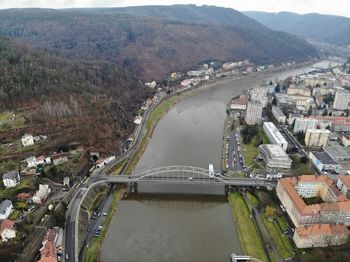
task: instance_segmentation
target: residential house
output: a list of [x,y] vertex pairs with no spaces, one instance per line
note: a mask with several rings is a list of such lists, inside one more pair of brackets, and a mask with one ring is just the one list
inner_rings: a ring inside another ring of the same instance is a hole
[[54,155],[52,155],[53,164],[55,165],[59,165],[68,161],[68,153],[60,152],[62,153],[54,153]]
[[16,187],[16,185],[20,183],[20,177],[18,171],[14,170],[8,172],[3,175],[3,183],[6,189],[7,188]]
[[350,135],[344,135],[342,138],[342,144],[347,147],[349,147],[350,145]]
[[22,136],[21,141],[23,146],[26,147],[34,145],[34,140],[33,135],[29,134],[24,134],[26,135]]
[[39,189],[35,194],[32,199],[34,203],[38,204],[42,204],[47,198],[51,192],[49,185],[44,185],[40,184],[39,187]]
[[16,237],[16,231],[14,228],[14,221],[7,219],[6,219],[1,223],[0,228],[0,233],[2,242],[7,242],[7,241]]
[[3,220],[8,218],[13,211],[13,206],[11,201],[7,199],[6,199],[0,203],[0,220]]

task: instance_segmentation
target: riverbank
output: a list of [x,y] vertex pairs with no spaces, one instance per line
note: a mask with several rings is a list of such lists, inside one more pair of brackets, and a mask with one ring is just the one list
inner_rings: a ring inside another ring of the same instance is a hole
[[114,192],[113,193],[113,197],[111,207],[105,220],[103,226],[104,227],[99,237],[95,238],[90,242],[85,254],[85,261],[88,262],[93,262],[100,261],[101,252],[101,248],[106,236],[108,228],[117,209],[117,206],[124,193],[124,189],[119,189]]
[[264,249],[258,234],[255,228],[255,226],[252,220],[252,216],[248,207],[242,195],[238,191],[233,193],[229,194],[228,199],[229,207],[230,205],[232,211],[232,215],[236,223],[241,244],[244,254],[247,255],[252,256],[262,261],[267,261]]

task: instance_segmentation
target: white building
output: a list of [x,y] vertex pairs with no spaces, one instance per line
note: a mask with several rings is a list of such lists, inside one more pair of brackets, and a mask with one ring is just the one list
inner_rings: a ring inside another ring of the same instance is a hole
[[20,178],[19,173],[15,170],[13,170],[8,172],[3,175],[3,183],[6,189],[7,188],[16,187],[17,183],[18,185],[20,181]]
[[326,146],[328,143],[331,132],[329,130],[311,129],[307,129],[305,136],[305,145],[308,146],[313,147],[317,147]]
[[262,114],[263,104],[259,101],[248,101],[245,116],[245,120],[248,125],[253,125],[261,123],[262,118]]
[[280,108],[276,106],[272,106],[272,113],[274,117],[278,123],[283,123],[283,125],[286,121],[286,117],[284,113],[280,110]]
[[264,122],[263,127],[264,132],[271,144],[276,144],[280,146],[284,151],[286,151],[288,146],[288,142],[286,140],[280,132],[272,122]]
[[7,242],[7,241],[16,237],[16,232],[14,228],[14,221],[8,220],[10,219],[6,219],[1,223],[0,228],[0,233],[1,239],[3,242]]
[[104,159],[100,159],[96,161],[96,168],[99,168],[105,166],[111,162],[111,161],[115,159],[115,156],[111,156],[109,157]]
[[342,138],[342,142],[345,147],[349,147],[350,145],[350,135],[344,135]]
[[22,136],[21,141],[23,146],[26,147],[34,145],[34,139],[32,135],[30,134],[24,134],[26,135]]
[[38,204],[42,204],[47,198],[51,192],[49,185],[44,185],[40,184],[39,187],[39,189],[35,194],[32,199],[34,203]]
[[290,169],[292,164],[292,160],[290,158],[282,148],[282,147],[276,144],[264,144],[259,146],[259,151],[260,155],[264,160],[266,164],[266,168],[273,169]]
[[337,182],[337,186],[341,192],[342,191],[346,196],[349,196],[350,194],[350,176],[339,176]]
[[5,199],[5,200],[1,202],[0,207],[0,220],[3,220],[8,218],[13,211],[13,206],[11,201],[7,199]]
[[333,106],[334,109],[339,110],[349,110],[350,108],[350,93],[345,91],[340,90],[336,92],[334,101]]
[[298,133],[300,132],[305,133],[307,129],[315,129],[317,124],[317,120],[312,118],[307,118],[299,117],[301,118],[296,118],[294,122],[294,127],[293,129],[294,133]]
[[341,168],[329,155],[327,152],[310,152],[309,154],[309,158],[315,167],[321,172],[330,172],[335,171],[333,172],[339,173]]

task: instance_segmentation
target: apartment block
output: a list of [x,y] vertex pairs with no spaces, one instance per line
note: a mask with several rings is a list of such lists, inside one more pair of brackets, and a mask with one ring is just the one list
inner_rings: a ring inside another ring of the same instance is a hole
[[329,140],[330,134],[332,133],[328,130],[312,129],[307,129],[305,136],[305,145],[308,146],[313,147],[317,147],[326,146]]

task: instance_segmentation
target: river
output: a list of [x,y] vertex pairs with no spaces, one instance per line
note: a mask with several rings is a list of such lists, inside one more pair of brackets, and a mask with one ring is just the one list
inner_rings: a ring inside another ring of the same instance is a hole
[[[145,196],[141,198],[126,200],[119,203],[118,210],[112,221],[102,249],[101,261],[146,262],[163,262],[167,261],[188,262],[193,261],[224,262],[229,261],[230,252],[242,253],[240,243],[231,211],[224,197],[200,197],[196,196],[178,197],[170,197],[165,195],[153,196]],[[283,79],[288,76],[310,71],[312,67],[307,67],[280,73],[261,74],[253,77],[238,80],[226,80],[210,84],[203,88],[201,92],[186,98],[177,104],[160,120],[144,153],[136,168],[136,172],[150,169],[156,167],[175,165],[187,165],[208,168],[208,163],[213,163],[215,168],[219,170],[221,161],[223,127],[226,116],[226,105],[230,98],[241,93],[245,90],[260,85],[265,81]],[[151,186],[142,186],[141,191],[146,192],[155,190],[160,192],[179,191],[176,187],[155,188]],[[180,189],[194,192],[195,188],[189,187]],[[219,189],[208,189],[208,194],[213,193],[209,190],[221,190]]]

